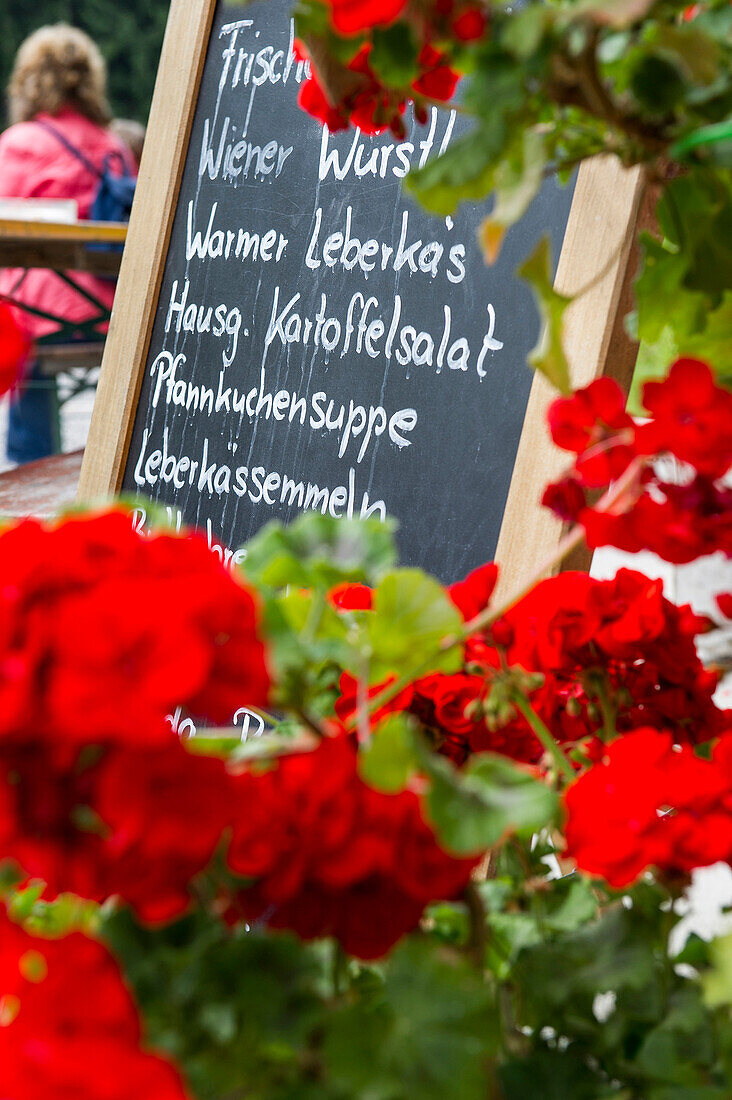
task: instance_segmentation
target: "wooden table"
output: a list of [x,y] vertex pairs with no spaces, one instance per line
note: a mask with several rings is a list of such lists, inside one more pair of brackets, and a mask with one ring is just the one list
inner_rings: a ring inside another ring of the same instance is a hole
[[35,268],[48,268],[58,271],[81,271],[96,275],[113,276],[118,274],[122,255],[121,247],[126,239],[127,225],[123,223],[89,222],[63,223],[0,218],[0,267]]
[[[67,318],[26,305],[22,299],[22,275],[19,280],[15,292],[1,297],[27,313],[53,323],[55,330],[35,341],[34,356],[39,362],[41,378],[35,378],[27,384],[45,388],[50,392],[57,436],[60,440],[60,405],[70,398],[96,386],[95,369],[100,366],[105,339],[98,329],[109,321],[110,311],[107,305],[85,287],[80,287],[73,276],[78,272],[114,279],[119,272],[127,229],[127,223],[95,222],[58,222],[0,217],[0,268],[15,268],[25,271],[37,268],[53,270],[59,278],[87,300],[92,308],[91,316],[80,322],[69,322]],[[61,372],[67,376],[64,394],[60,395],[55,379]]]
[[0,473],[0,517],[18,518],[28,516],[45,518],[74,503],[84,450],[80,450],[66,454],[55,455],[28,463],[15,469]]

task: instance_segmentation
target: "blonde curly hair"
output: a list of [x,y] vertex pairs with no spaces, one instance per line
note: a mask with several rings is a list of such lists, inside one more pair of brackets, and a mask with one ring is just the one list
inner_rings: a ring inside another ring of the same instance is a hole
[[91,120],[101,125],[107,125],[112,118],[106,92],[106,64],[97,46],[82,30],[63,23],[42,27],[29,36],[19,47],[8,87],[8,104],[11,123],[32,120],[40,111],[55,115],[64,107],[72,107]]

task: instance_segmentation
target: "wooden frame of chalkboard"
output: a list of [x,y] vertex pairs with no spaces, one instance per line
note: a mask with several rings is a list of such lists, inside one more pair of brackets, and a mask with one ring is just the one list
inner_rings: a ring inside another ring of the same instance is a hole
[[[172,0],[137,188],[77,497],[90,504],[120,491],[155,316],[187,150],[217,0]],[[555,280],[558,290],[578,296],[566,314],[565,346],[575,387],[585,385],[602,374],[611,374],[628,387],[637,349],[625,335],[622,320],[628,308],[635,265],[634,249],[644,192],[640,171],[623,169],[614,158],[599,158],[581,165]],[[537,375],[532,386],[495,556],[501,567],[503,595],[519,591],[561,537],[561,525],[539,504],[543,487],[566,465],[566,456],[551,444],[545,424],[545,411],[552,394],[548,385]],[[575,557],[573,565],[588,564]]]

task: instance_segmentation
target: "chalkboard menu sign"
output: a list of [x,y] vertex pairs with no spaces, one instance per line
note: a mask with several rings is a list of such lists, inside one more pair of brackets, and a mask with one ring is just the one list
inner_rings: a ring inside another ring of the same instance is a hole
[[569,217],[573,191],[549,180],[491,268],[485,265],[475,235],[486,206],[463,205],[451,219],[428,216],[404,191],[406,172],[445,152],[462,127],[454,112],[432,110],[426,126],[408,122],[404,140],[352,131],[332,134],[298,108],[297,97],[308,67],[293,54],[292,0],[257,0],[245,5],[209,0],[173,4],[140,182],[142,208],[133,215],[82,483],[83,496],[118,488],[169,506],[175,518],[236,549],[270,519],[290,520],[305,509],[340,516],[396,517],[402,562],[422,566],[449,582],[495,555],[532,385],[526,359],[539,334],[539,320],[529,289],[513,272],[543,234],[549,233],[558,256]]

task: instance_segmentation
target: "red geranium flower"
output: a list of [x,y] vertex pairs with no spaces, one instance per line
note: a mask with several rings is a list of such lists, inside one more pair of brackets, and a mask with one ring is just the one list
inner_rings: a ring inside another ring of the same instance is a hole
[[565,792],[567,852],[584,872],[604,877],[610,885],[620,888],[632,883],[646,868],[653,866],[666,875],[676,876],[730,857],[732,853],[732,807],[729,796],[729,781],[732,776],[730,738],[726,738],[712,763],[696,757],[690,747],[675,747],[670,734],[651,729],[641,729],[620,738],[607,747],[604,758],[573,783]]
[[604,377],[594,381],[584,388],[577,391],[570,396],[557,399],[551,404],[547,416],[552,438],[556,445],[579,455],[606,436],[634,427],[632,419],[626,411],[626,397],[617,383]]
[[266,704],[269,683],[262,644],[256,635],[257,611],[252,594],[236,581],[200,537],[179,538],[163,534],[146,540],[133,530],[130,517],[118,511],[104,515],[70,519],[54,527],[26,520],[0,533],[0,736],[59,738],[78,744],[116,739],[122,742],[167,741],[169,730],[164,717],[179,705],[217,721],[228,721],[239,706]]
[[127,746],[91,751],[35,740],[19,745],[13,741],[0,742],[0,858],[13,860],[27,875],[45,880],[48,898],[67,891],[99,902],[116,895],[132,907],[143,922],[162,923],[181,915],[190,906],[190,883],[208,864],[232,815],[232,788],[223,760],[190,754],[170,729],[168,745]]
[[463,41],[475,41],[483,37],[487,24],[486,16],[480,9],[471,7],[464,10],[452,20],[452,29],[457,38]]
[[[666,380],[645,384],[644,401],[654,418],[636,427],[623,410],[621,390],[607,379],[600,380],[569,398],[555,402],[548,415],[555,443],[578,454],[573,470],[558,483],[547,486],[542,502],[565,521],[582,524],[589,547],[612,545],[632,553],[648,549],[670,562],[681,564],[718,550],[732,557],[732,491],[719,480],[732,465],[732,394],[716,384],[710,368],[697,360],[681,359],[674,364]],[[590,504],[585,489],[606,488],[626,471],[632,460],[641,456],[650,457],[671,453],[694,468],[693,481],[680,484],[664,482],[650,464],[638,463],[637,474],[612,503],[607,499],[602,508]]]
[[[375,134],[390,128],[399,139],[405,135],[405,127],[402,118],[410,92],[433,99],[448,101],[453,94],[459,75],[447,65],[445,56],[428,44],[423,46],[418,59],[419,73],[408,89],[396,90],[383,86],[370,65],[371,43],[367,42],[358,51],[343,71],[343,89],[336,103],[327,96],[315,72],[301,87],[298,99],[300,107],[326,125],[331,132],[346,129],[350,124],[359,128],[366,134]],[[420,123],[426,121],[425,111],[417,109],[415,116]]]
[[0,302],[0,395],[11,388],[20,376],[23,365],[30,348],[30,340],[27,333],[19,324],[14,311],[10,305],[4,302]]
[[728,619],[732,619],[732,592],[727,592],[725,593],[721,593],[716,596],[716,602],[719,609],[723,616]]
[[487,563],[474,570],[462,580],[451,585],[447,590],[451,600],[460,611],[466,622],[474,618],[487,607],[498,579],[498,567],[493,563]]
[[345,582],[334,587],[328,594],[330,602],[337,608],[341,610],[371,610],[373,603],[373,594],[371,588],[365,584]]
[[732,463],[732,393],[717,384],[710,368],[703,362],[692,359],[679,359],[673,365],[667,378],[662,381],[645,383],[642,402],[652,416],[652,420],[637,429],[637,446],[644,454],[656,454],[667,451],[691,465],[700,473],[714,479],[723,476]]
[[60,940],[35,939],[2,914],[0,918],[0,1005],[3,1011],[0,1032],[0,1058],[3,1100],[53,1100],[68,1097],[83,1100],[183,1100],[187,1093],[177,1072],[165,1059],[141,1049],[140,1021],[132,997],[124,984],[115,960],[102,945],[77,933]]
[[374,27],[387,25],[395,21],[407,4],[407,0],[327,0],[330,4],[332,23],[338,33],[346,36],[369,30]]
[[444,55],[427,43],[421,50],[418,60],[420,68],[420,76],[413,82],[412,87],[418,93],[429,98],[445,102],[452,98],[460,76],[447,63]]
[[357,752],[350,738],[325,738],[314,751],[282,757],[276,766],[262,773],[248,772],[238,778],[239,811],[236,816],[228,861],[232,870],[255,881],[237,892],[233,908],[246,920],[262,920],[274,928],[290,928],[306,939],[332,934],[348,952],[363,958],[376,958],[387,952],[399,938],[417,925],[427,901],[455,897],[465,888],[476,859],[454,859],[440,848],[430,826],[424,821],[418,796],[411,789],[392,796],[380,793],[363,784],[357,772]]
[[434,708],[432,721],[447,732],[465,737],[472,732],[480,720],[473,712],[473,706],[485,693],[486,685],[483,677],[461,673],[448,674],[436,673],[415,683],[415,694],[429,700]]

